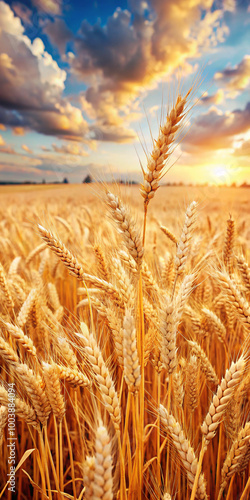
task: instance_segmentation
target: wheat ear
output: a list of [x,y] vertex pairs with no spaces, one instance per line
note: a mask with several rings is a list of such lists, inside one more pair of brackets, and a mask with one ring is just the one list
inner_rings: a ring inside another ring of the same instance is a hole
[[56,342],[59,349],[60,354],[65,364],[69,367],[73,369],[77,369],[77,359],[74,352],[67,339],[68,338],[62,337],[57,337]]
[[160,228],[165,235],[174,243],[177,245],[178,244],[178,240],[174,233],[171,231],[166,227],[161,225]]
[[244,298],[241,294],[234,282],[228,274],[217,271],[216,274],[219,282],[225,291],[228,297],[230,302],[230,306],[233,305],[237,312],[241,321],[245,324],[250,325],[250,310],[249,303]]
[[144,251],[140,234],[134,223],[128,210],[121,202],[118,197],[113,194],[108,190],[106,194],[107,200],[107,204],[111,211],[112,216],[119,228],[123,237],[125,244],[130,255],[134,258],[137,263],[140,263],[142,259]]
[[35,375],[33,371],[25,364],[21,364],[16,367],[16,372],[28,395],[38,417],[42,425],[46,425],[47,420],[51,412],[51,408],[46,394],[43,387],[44,385],[43,381],[39,375]]
[[49,302],[52,307],[55,311],[59,309],[61,306],[61,305],[56,287],[53,283],[49,282],[47,285],[47,289],[49,297]]
[[55,364],[51,364],[44,362],[42,364],[43,370],[43,374],[46,386],[46,390],[51,407],[53,412],[55,416],[58,420],[60,422],[63,418],[65,414],[65,404],[64,399],[61,393],[60,381],[58,375]]
[[179,371],[175,371],[173,375],[173,386],[174,396],[177,407],[182,408],[183,404],[184,396],[183,377],[183,371],[182,369]]
[[97,427],[95,448],[96,448],[95,460],[94,475],[94,479],[92,487],[93,489],[93,493],[92,500],[113,500],[113,494],[112,463],[111,444],[110,439],[106,428],[101,422],[98,428]]
[[0,446],[1,446],[3,441],[4,435],[4,430],[8,420],[8,408],[5,406],[0,406]]
[[103,280],[108,281],[110,280],[110,274],[108,264],[106,260],[105,255],[103,249],[99,243],[96,243],[94,246],[94,251],[97,259],[98,265],[98,269],[100,276]]
[[28,296],[22,306],[18,314],[17,318],[17,322],[20,328],[23,328],[27,321],[28,317],[30,314],[32,310],[36,300],[38,294],[38,290],[35,288],[30,291],[30,292]]
[[219,499],[224,490],[230,477],[239,470],[241,464],[245,456],[248,449],[248,445],[250,441],[250,421],[244,427],[240,429],[236,438],[228,452],[222,468],[221,475],[221,483],[219,495]]
[[[171,414],[169,414],[166,408],[162,405],[160,405],[159,412],[161,420],[162,425],[171,436],[175,447],[180,457],[183,466],[186,472],[189,485],[192,490],[195,478],[198,465],[198,462],[194,450],[191,446],[182,429],[180,425]],[[200,473],[198,481],[198,486],[196,492],[196,498],[203,500],[207,499],[206,490],[206,485],[203,473]]]
[[224,247],[223,258],[224,263],[230,275],[231,272],[232,262],[233,245],[234,241],[234,221],[230,214],[230,218],[227,221],[227,230]]
[[6,322],[6,324],[4,321],[4,326],[8,331],[12,338],[14,338],[16,341],[18,343],[30,354],[34,357],[36,357],[36,348],[33,343],[32,339],[23,333],[23,330],[19,327],[10,323]]
[[185,305],[193,289],[193,284],[195,279],[195,275],[193,274],[187,274],[184,278],[181,284],[175,299],[174,301],[176,312],[176,320],[178,324],[181,319],[182,315],[184,311]]
[[130,392],[134,393],[138,392],[140,384],[141,378],[141,373],[138,353],[137,348],[137,336],[134,319],[130,312],[127,310],[125,313],[123,324],[123,345],[124,367],[124,376]]
[[91,387],[91,381],[81,372],[75,368],[66,367],[58,365],[55,366],[57,372],[60,379],[66,381],[68,384],[74,388],[78,386],[87,387]]
[[199,344],[194,341],[188,341],[189,346],[190,344],[192,354],[194,354],[200,361],[200,367],[207,379],[207,380],[216,385],[218,385],[218,378],[214,369],[211,363],[203,350],[200,346]]
[[29,265],[32,260],[43,251],[47,248],[47,247],[46,243],[41,243],[41,244],[32,250],[28,255],[26,259],[26,265]]
[[250,268],[247,263],[243,255],[241,256],[237,256],[236,258],[237,264],[241,274],[241,276],[245,285],[246,289],[247,292],[250,293]]
[[[16,397],[15,400],[15,413],[28,424],[32,425],[34,428],[38,429],[40,428],[40,424],[33,408],[24,401]],[[0,386],[0,404],[4,405],[4,406],[8,407],[9,400],[7,391],[4,387]]]
[[95,457],[87,456],[83,467],[83,478],[85,487],[85,491],[84,498],[87,500],[93,500],[93,487],[94,481],[95,461]]
[[6,304],[8,308],[12,309],[14,308],[14,304],[9,288],[6,277],[4,269],[1,263],[0,264],[0,286],[5,295],[6,300]]
[[195,412],[194,411],[198,404],[198,361],[197,356],[196,356],[192,354],[191,353],[189,361],[186,368],[187,369],[186,376],[186,388],[187,400],[188,408],[189,406],[191,412]]
[[102,398],[105,406],[107,410],[110,415],[112,421],[117,432],[120,430],[121,412],[118,396],[112,378],[104,360],[100,349],[97,344],[95,337],[84,329],[84,333],[81,338],[85,345],[84,352],[91,365],[91,367],[95,375],[95,378],[99,385]]
[[161,339],[162,343],[161,350],[161,359],[163,366],[167,371],[168,374],[171,374],[174,370],[176,366],[177,362],[176,352],[177,352],[176,346],[177,324],[175,310],[173,302],[170,302],[168,298],[166,298],[166,302],[162,310],[162,316],[159,329],[161,334]]
[[14,279],[18,273],[18,269],[22,258],[21,256],[18,256],[14,258],[9,267],[8,274],[8,278],[12,278]]
[[64,264],[68,269],[71,275],[75,276],[76,278],[81,280],[84,272],[82,267],[78,260],[73,255],[60,240],[49,231],[39,224],[38,229],[42,238],[48,246],[57,256]]
[[193,201],[188,207],[186,211],[184,224],[183,227],[180,239],[177,246],[176,258],[175,262],[176,270],[176,279],[180,274],[184,272],[188,255],[194,225],[197,206],[197,202]]
[[2,338],[0,336],[0,355],[5,362],[11,366],[16,366],[19,362],[20,361],[16,353],[11,347],[8,342],[7,342]]
[[40,225],[37,225],[41,236],[46,243],[49,247],[58,257],[64,264],[68,269],[70,274],[75,277],[79,280],[84,281],[99,288],[109,294],[113,296],[117,303],[122,304],[122,299],[118,291],[112,284],[105,281],[89,274],[85,273],[81,265],[78,261],[73,255],[59,239],[55,237],[52,233]]
[[204,307],[203,309],[202,307],[202,311],[205,317],[207,329],[216,334],[219,341],[223,343],[225,341],[226,333],[226,328],[218,316],[212,311],[211,310]]
[[144,203],[147,204],[153,198],[155,193],[159,186],[159,182],[165,172],[165,164],[167,159],[171,153],[171,148],[175,139],[176,135],[180,128],[183,117],[185,116],[184,109],[186,105],[188,97],[192,89],[191,88],[184,97],[178,96],[175,104],[171,111],[169,112],[165,123],[160,129],[160,133],[157,140],[155,142],[155,146],[152,152],[148,158],[146,170],[142,169],[143,173],[144,181],[140,188],[140,192],[144,199]]
[[242,355],[236,363],[232,362],[231,366],[227,369],[225,374],[225,378],[222,378],[220,385],[218,386],[216,394],[213,397],[209,410],[201,427],[201,430],[203,434],[206,446],[215,435],[218,427],[229,402],[233,395],[234,391],[236,387],[239,382],[244,370],[245,366],[245,360]]

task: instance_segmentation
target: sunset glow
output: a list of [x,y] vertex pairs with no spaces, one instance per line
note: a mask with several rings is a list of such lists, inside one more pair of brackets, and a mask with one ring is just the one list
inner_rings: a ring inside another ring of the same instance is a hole
[[88,173],[103,178],[111,171],[114,178],[141,181],[141,173],[138,156],[143,165],[146,161],[145,152],[152,148],[151,132],[157,138],[159,125],[176,97],[179,87],[184,94],[193,83],[197,88],[189,104],[190,109],[179,145],[171,158],[175,166],[168,175],[169,182],[190,182],[224,184],[247,182],[250,178],[249,154],[250,150],[250,59],[247,33],[250,20],[249,4],[246,0],[198,1],[122,0],[118,2],[71,2],[40,0],[17,2],[0,0],[0,181],[60,181],[66,176],[70,182],[81,182]]

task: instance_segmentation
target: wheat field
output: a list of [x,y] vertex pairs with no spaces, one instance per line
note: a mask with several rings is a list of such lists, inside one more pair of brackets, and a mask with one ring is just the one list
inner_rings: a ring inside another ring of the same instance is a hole
[[[1,322],[0,350],[1,364],[0,407],[0,431],[1,449],[0,498],[37,499],[132,499],[187,500],[202,499],[248,500],[250,493],[249,465],[250,449],[249,395],[250,391],[249,359],[250,309],[250,205],[248,189],[158,187],[168,153],[161,136],[149,159],[140,193],[138,186],[95,185],[85,186],[44,187],[38,190],[2,188],[0,205],[1,217],[1,255],[0,264]],[[167,126],[161,132],[170,143],[177,127],[172,119],[172,133]]]

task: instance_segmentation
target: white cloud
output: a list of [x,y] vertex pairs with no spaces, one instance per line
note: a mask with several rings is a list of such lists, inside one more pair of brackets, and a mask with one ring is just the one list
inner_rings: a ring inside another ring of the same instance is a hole
[[[45,49],[43,42],[40,38],[36,38],[32,44],[28,37],[24,35],[24,29],[19,18],[15,17],[10,7],[2,1],[0,1],[0,99],[0,121],[6,125],[33,129],[41,133],[62,136],[81,141],[88,131],[88,126],[79,109],[71,105],[69,101],[61,96],[65,86],[66,72],[59,67],[57,63]],[[18,110],[18,114],[14,111]]]

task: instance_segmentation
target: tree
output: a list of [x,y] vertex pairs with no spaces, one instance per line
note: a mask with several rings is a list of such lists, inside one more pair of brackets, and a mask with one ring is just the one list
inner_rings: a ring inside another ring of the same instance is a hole
[[68,184],[69,182],[67,178],[65,177],[63,180],[63,182],[64,184]]
[[92,178],[89,174],[84,178],[83,183],[89,183],[93,182]]

